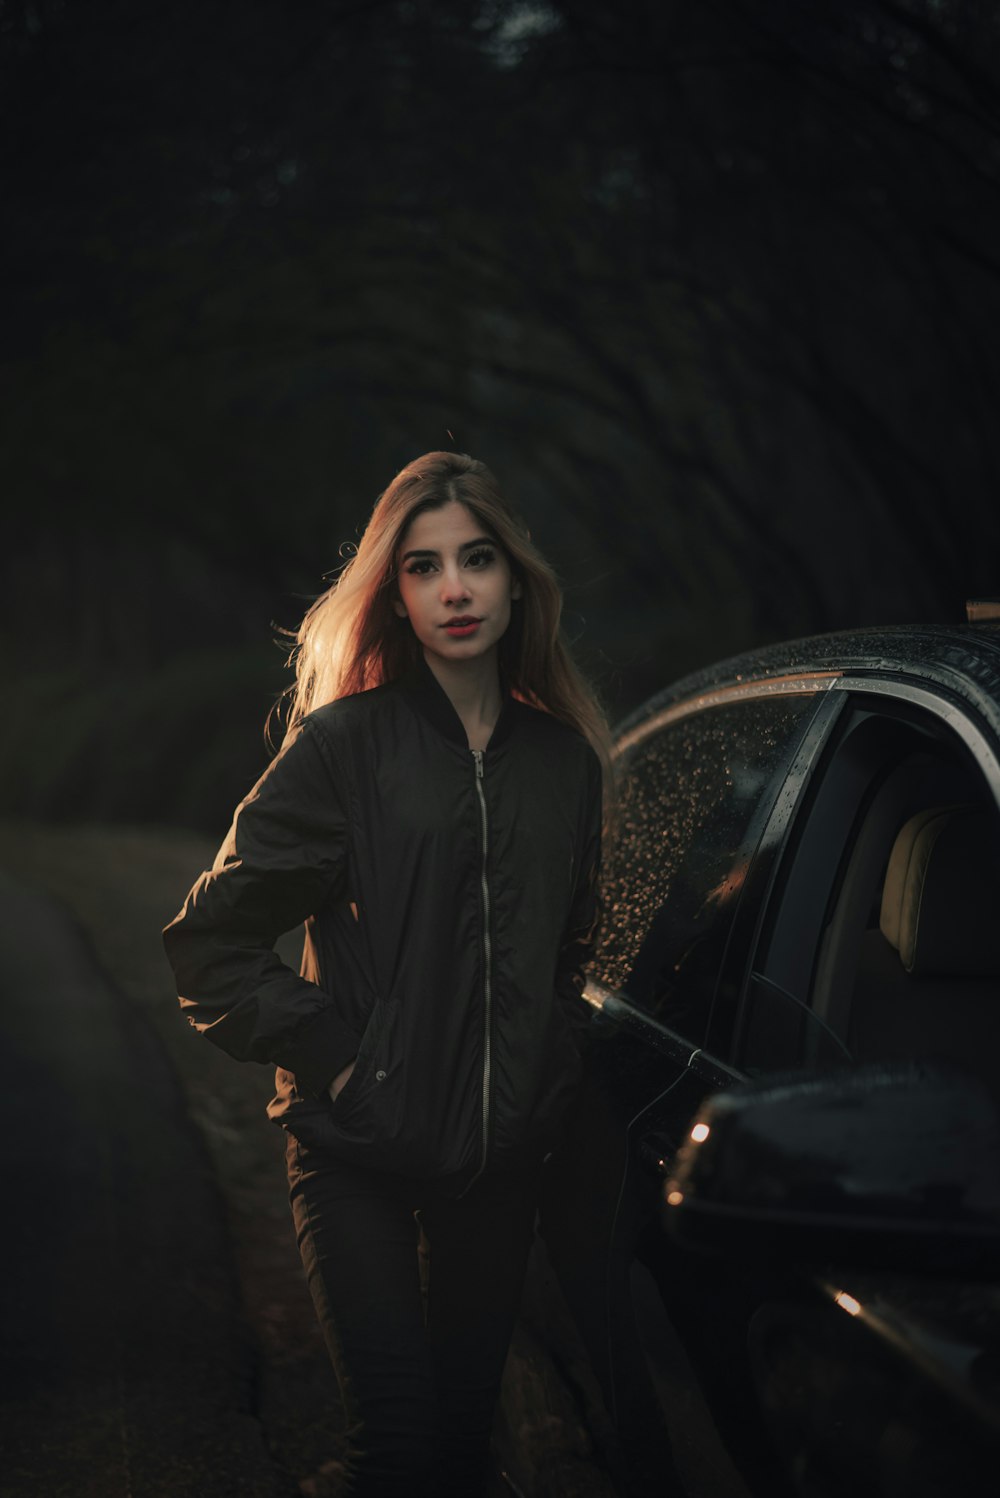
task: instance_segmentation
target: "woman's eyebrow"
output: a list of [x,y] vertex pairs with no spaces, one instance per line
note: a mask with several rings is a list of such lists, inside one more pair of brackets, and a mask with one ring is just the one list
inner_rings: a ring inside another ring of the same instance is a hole
[[[440,554],[436,551],[431,549],[414,549],[404,553],[401,558],[401,563],[413,558],[435,558]],[[464,551],[485,545],[496,545],[495,541],[491,537],[483,536],[461,543],[458,551]]]

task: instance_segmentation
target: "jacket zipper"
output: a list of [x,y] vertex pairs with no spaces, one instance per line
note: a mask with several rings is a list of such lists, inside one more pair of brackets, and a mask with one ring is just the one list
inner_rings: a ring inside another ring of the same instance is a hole
[[460,1195],[465,1194],[485,1170],[488,1158],[491,1111],[492,1051],[492,946],[490,928],[491,907],[489,885],[487,875],[488,841],[488,822],[486,801],[482,782],[484,773],[483,750],[472,750],[475,763],[475,782],[480,811],[481,829],[481,868],[480,872],[483,924],[484,992],[484,1034],[482,1100],[482,1147],[479,1167]]

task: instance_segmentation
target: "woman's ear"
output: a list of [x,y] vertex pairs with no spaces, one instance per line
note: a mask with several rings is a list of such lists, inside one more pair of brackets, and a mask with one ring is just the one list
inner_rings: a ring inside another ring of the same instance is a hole
[[510,595],[512,600],[518,600],[522,598],[523,594],[523,587],[519,578],[513,576],[511,584],[511,591]]
[[402,598],[397,595],[392,601],[393,608],[398,617],[403,618],[408,618],[407,610]]

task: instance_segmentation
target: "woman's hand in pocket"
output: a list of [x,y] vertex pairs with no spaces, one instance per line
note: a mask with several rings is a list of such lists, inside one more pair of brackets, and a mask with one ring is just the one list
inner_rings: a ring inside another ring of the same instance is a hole
[[355,1061],[352,1061],[338,1073],[328,1087],[328,1091],[331,1101],[335,1101],[353,1072],[355,1065]]

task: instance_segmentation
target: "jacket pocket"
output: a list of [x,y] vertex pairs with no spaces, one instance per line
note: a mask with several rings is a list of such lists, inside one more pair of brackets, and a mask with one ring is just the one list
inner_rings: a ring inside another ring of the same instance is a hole
[[364,1097],[386,1080],[387,1072],[386,1066],[398,1005],[396,1000],[377,1000],[362,1036],[352,1073],[336,1097],[330,1104],[335,1118],[339,1121],[349,1115]]

